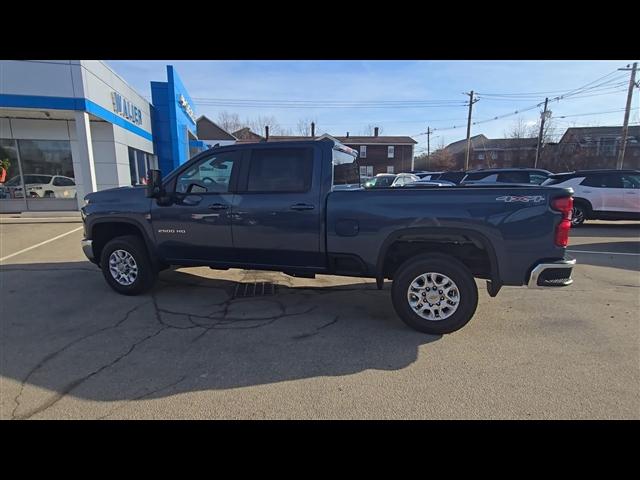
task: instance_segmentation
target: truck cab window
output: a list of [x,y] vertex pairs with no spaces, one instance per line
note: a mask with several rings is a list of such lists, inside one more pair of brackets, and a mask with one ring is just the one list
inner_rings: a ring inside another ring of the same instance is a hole
[[195,164],[179,175],[176,184],[176,193],[225,193],[229,191],[229,186],[231,175],[237,156],[236,152],[229,152],[205,158]]
[[248,179],[247,192],[304,192],[310,189],[313,160],[313,150],[309,148],[285,149],[256,149],[252,151]]
[[333,186],[340,185],[346,185],[359,186],[361,182],[360,175],[360,169],[358,165],[356,153],[350,154],[341,150],[333,149],[333,156],[332,160],[333,168]]

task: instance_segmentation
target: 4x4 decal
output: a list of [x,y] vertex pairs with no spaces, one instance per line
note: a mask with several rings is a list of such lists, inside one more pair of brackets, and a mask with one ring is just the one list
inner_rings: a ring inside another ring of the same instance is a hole
[[523,196],[519,196],[508,195],[504,196],[496,197],[496,201],[502,201],[508,203],[516,202],[531,203],[539,203],[545,201],[545,196],[539,195]]

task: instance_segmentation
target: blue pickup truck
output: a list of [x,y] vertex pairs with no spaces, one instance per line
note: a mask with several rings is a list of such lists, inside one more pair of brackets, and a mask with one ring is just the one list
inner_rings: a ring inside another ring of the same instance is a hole
[[472,318],[479,298],[475,278],[487,280],[488,295],[495,296],[502,286],[557,287],[570,285],[574,260],[565,259],[572,206],[572,189],[530,185],[494,184],[437,188],[432,187],[361,189],[356,151],[329,139],[313,141],[267,142],[226,146],[205,151],[162,178],[158,170],[150,170],[147,186],[118,188],[87,194],[82,212],[84,227],[83,251],[90,260],[100,266],[108,284],[120,294],[135,295],[151,289],[160,271],[171,266],[208,266],[215,269],[237,268],[280,271],[290,275],[311,278],[318,274],[375,278],[379,289],[387,278],[392,280],[391,297],[396,312],[406,324],[424,333],[441,334],[458,330]]

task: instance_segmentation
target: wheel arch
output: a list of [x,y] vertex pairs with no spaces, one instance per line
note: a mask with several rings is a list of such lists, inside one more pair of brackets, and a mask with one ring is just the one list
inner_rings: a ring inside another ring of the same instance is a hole
[[122,217],[110,217],[106,218],[100,218],[93,221],[90,226],[89,236],[93,241],[93,247],[95,258],[99,261],[102,250],[107,243],[114,238],[126,235],[135,235],[140,237],[143,241],[147,249],[150,258],[155,258],[153,245],[144,228],[140,223],[133,219]]
[[477,231],[463,228],[439,227],[413,227],[398,230],[390,234],[384,241],[379,252],[376,267],[376,281],[379,283],[383,282],[385,277],[385,265],[389,253],[392,246],[398,242],[404,241],[427,242],[433,242],[445,244],[455,244],[461,241],[467,243],[471,242],[486,252],[489,265],[489,279],[496,294],[501,286],[499,271],[499,266],[494,246],[485,235]]
[[593,210],[593,206],[591,202],[587,199],[583,197],[578,197],[574,196],[573,199],[574,205],[577,204],[581,204],[586,206],[588,210],[589,213],[594,211]]

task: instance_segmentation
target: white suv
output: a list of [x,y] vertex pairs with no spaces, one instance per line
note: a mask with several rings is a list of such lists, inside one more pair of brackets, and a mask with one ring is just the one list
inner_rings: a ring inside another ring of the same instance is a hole
[[[33,174],[25,174],[23,179],[25,188],[29,198],[74,198],[77,196],[76,185],[73,178],[59,175]],[[4,184],[4,190],[14,198],[23,198],[24,196],[22,189],[20,176],[15,176]]]
[[575,191],[574,198],[574,208],[572,218],[572,224],[576,226],[581,224],[590,219],[615,220],[640,220],[640,170],[609,170],[585,170],[551,175],[542,185],[546,186],[571,187]]

